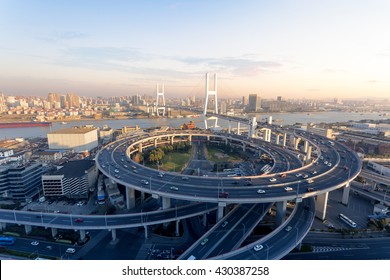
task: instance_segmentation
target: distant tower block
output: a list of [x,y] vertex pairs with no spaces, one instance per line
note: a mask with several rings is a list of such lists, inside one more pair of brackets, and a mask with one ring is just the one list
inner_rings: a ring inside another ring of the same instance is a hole
[[161,87],[158,83],[156,86],[156,112],[157,116],[165,116],[165,103],[164,88],[164,84],[161,85]]
[[206,87],[205,94],[204,111],[203,113],[205,125],[205,129],[208,129],[207,120],[215,120],[214,128],[215,127],[217,127],[218,118],[216,117],[207,118],[207,111],[209,98],[210,96],[214,96],[214,108],[212,112],[214,114],[218,114],[218,110],[217,93],[217,73],[214,73],[214,85],[212,90],[210,90],[209,79],[209,73],[206,73]]

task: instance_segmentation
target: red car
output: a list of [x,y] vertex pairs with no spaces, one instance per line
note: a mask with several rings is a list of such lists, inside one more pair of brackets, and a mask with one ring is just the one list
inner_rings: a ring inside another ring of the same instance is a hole
[[83,222],[83,219],[82,218],[78,218],[74,220],[76,221],[75,222],[79,223]]
[[229,193],[227,192],[221,192],[220,194],[219,192],[219,197],[222,198],[228,198],[229,197]]

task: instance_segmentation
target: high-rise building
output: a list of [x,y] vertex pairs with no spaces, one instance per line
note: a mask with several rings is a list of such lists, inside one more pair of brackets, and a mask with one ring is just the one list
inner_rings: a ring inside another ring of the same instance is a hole
[[31,201],[32,197],[39,194],[42,188],[41,179],[43,172],[42,165],[37,163],[33,163],[31,164],[22,165],[16,166],[5,166],[0,168],[0,196],[7,198],[11,198],[17,200]]
[[226,114],[227,112],[227,105],[225,101],[222,101],[220,105],[220,113],[222,114]]
[[261,109],[261,97],[256,94],[250,94],[249,97],[248,111],[251,112],[259,112]]
[[66,100],[68,104],[69,107],[73,107],[78,108],[80,107],[80,100],[79,96],[76,95],[72,93],[68,93],[66,96]]
[[242,104],[243,106],[247,106],[248,104],[248,97],[247,96],[243,96],[242,99]]

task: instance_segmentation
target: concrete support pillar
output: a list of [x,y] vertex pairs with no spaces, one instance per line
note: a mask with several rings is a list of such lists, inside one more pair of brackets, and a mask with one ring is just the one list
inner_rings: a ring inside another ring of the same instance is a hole
[[139,143],[138,148],[138,150],[141,154],[143,152],[143,148],[142,143]]
[[26,235],[30,234],[32,230],[32,226],[30,225],[24,225]]
[[158,138],[155,138],[154,141],[154,147],[157,148],[158,144],[157,145],[158,141]]
[[192,142],[192,135],[189,135],[189,139],[188,137],[189,142]]
[[289,142],[289,146],[293,148],[295,146],[296,138],[292,135],[290,135]]
[[306,153],[307,155],[309,144],[309,142],[308,141],[304,141],[304,153]]
[[207,223],[207,215],[205,212],[203,215],[202,222],[204,227],[206,227]]
[[126,205],[127,209],[131,209],[135,207],[135,190],[131,188],[127,187],[126,188]]
[[112,241],[116,241],[117,239],[116,229],[111,229]]
[[170,140],[170,144],[173,145],[174,141],[174,136],[171,136]]
[[146,224],[144,227],[145,234],[144,235],[145,239],[149,238],[148,237],[148,227]]
[[287,201],[279,201],[281,202],[276,202],[276,224],[279,225],[283,223],[285,216],[286,209],[287,205]]
[[53,238],[58,234],[58,229],[56,228],[51,228],[51,234]]
[[210,136],[207,136],[207,140],[209,143],[210,139]]
[[283,138],[283,142],[282,146],[285,147],[286,146],[287,134],[288,133],[284,133]]
[[241,135],[240,130],[240,122],[238,122],[237,125],[237,135]]
[[246,150],[246,144],[244,143],[242,144],[243,152],[247,151]]
[[294,149],[297,150],[298,150],[298,146],[301,139],[302,138],[297,137],[299,138],[294,138],[295,140],[294,145]]
[[312,148],[312,146],[309,146],[306,154],[306,162],[307,164],[311,162]]
[[81,241],[85,240],[86,236],[86,234],[85,229],[80,229],[79,232],[80,236],[80,240],[83,240]]
[[323,221],[325,220],[326,216],[326,211],[328,199],[328,192],[326,192],[326,193],[318,195],[317,197],[315,213],[316,217]]
[[228,129],[228,133],[231,134],[231,120],[229,120]]
[[4,222],[1,222],[0,224],[0,228],[1,230],[5,230],[6,229],[6,225],[8,225]]
[[226,205],[225,203],[219,203],[217,213],[217,222],[221,220],[223,218],[224,214],[224,209]]
[[171,199],[168,197],[162,197],[162,207],[163,209],[167,209],[171,207]]
[[229,139],[225,138],[225,145],[228,145],[228,140]]
[[178,236],[176,237],[180,236],[180,232],[179,227],[180,220],[176,220],[176,225],[175,236]]
[[141,203],[143,203],[145,199],[145,193],[143,192],[141,192]]
[[343,205],[348,205],[349,198],[350,188],[350,183],[348,182],[343,189],[342,202]]
[[276,136],[276,145],[279,145],[280,143],[280,136],[278,133]]

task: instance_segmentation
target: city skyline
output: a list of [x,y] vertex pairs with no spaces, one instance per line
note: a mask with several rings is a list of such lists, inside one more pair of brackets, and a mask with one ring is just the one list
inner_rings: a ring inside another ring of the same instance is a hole
[[315,3],[308,1],[279,1],[270,3],[263,1],[189,1],[185,2],[169,1],[134,1],[128,2],[80,1],[53,2],[47,1],[0,1],[0,34],[3,40],[0,50],[0,91],[8,95],[34,95],[45,96],[50,92],[73,92],[81,96],[114,96],[140,94],[154,95],[156,83],[164,83],[166,98],[204,95],[204,72],[218,72],[218,90],[220,98],[230,98],[258,94],[265,98],[334,98],[384,98],[389,95],[390,83],[387,74],[390,70],[390,39],[385,35],[390,22],[387,15],[390,5],[387,1],[355,1]]

